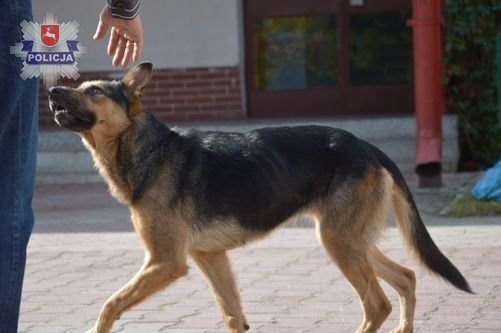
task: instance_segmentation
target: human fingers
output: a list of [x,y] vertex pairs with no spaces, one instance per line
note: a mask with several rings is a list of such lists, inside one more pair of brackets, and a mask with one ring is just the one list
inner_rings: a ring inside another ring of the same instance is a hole
[[119,42],[122,38],[115,27],[112,27],[109,41],[107,49],[107,53],[110,57],[114,55],[116,52]]
[[121,64],[122,67],[126,68],[130,62],[133,56],[134,48],[135,48],[134,41],[128,40],[127,40],[126,44],[125,51]]
[[95,34],[94,33],[93,39],[96,40],[102,39],[105,36],[108,29],[108,25],[105,24],[100,20],[98,23]]
[[113,66],[119,66],[122,62],[123,61],[126,47],[126,39],[122,37],[120,37],[118,41],[117,45],[112,62]]
[[142,39],[139,39],[134,45],[133,55],[132,59],[136,62],[140,61],[142,53],[143,44],[142,43]]
[[107,16],[109,16],[108,6],[106,5],[105,5],[101,12],[99,17],[99,21],[97,26],[96,31],[93,37],[94,40],[102,39],[105,36],[108,29],[108,24],[105,23],[106,19],[107,21]]

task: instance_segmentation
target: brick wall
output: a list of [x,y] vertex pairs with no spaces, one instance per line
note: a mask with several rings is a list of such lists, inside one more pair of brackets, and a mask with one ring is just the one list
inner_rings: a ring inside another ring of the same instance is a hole
[[[205,120],[240,119],[245,117],[241,101],[240,80],[238,67],[219,67],[214,68],[164,69],[155,70],[151,81],[143,92],[143,102],[146,108],[162,120],[166,122],[173,121]],[[52,117],[48,110],[47,92],[41,84],[39,97],[40,127],[53,127]],[[116,78],[116,73],[102,72],[82,72],[78,82],[63,80],[58,84],[75,86],[84,81],[94,79],[105,79]]]

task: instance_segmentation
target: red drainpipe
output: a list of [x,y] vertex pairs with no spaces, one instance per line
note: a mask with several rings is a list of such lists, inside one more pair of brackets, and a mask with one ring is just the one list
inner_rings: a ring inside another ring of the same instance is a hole
[[417,134],[416,159],[416,172],[419,177],[420,187],[428,187],[441,186],[442,115],[445,104],[440,81],[442,71],[441,60],[442,47],[441,42],[441,0],[413,0],[413,17],[408,23],[413,29],[415,93],[415,103]]

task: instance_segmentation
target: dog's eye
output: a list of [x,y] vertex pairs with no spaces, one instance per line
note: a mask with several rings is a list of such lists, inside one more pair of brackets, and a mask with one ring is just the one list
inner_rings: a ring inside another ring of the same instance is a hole
[[87,94],[92,95],[96,95],[103,94],[103,90],[102,92],[101,88],[95,86],[91,86],[93,87],[90,87],[86,90]]

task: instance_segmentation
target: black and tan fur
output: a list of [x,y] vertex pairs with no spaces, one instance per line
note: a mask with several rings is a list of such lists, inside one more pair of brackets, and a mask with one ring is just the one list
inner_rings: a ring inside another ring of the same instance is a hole
[[290,218],[302,214],[311,216],[316,223],[316,230],[319,241],[359,295],[364,319],[356,332],[375,332],[389,315],[391,306],[378,282],[379,276],[397,290],[400,301],[400,324],[391,332],[412,332],[415,306],[415,277],[412,271],[388,259],[376,246],[390,212],[394,212],[398,228],[405,243],[422,264],[461,290],[472,292],[462,275],[434,244],[422,222],[406,183],[396,165],[379,149],[343,130],[318,126],[265,128],[244,133],[186,131],[182,132],[169,129],[141,107],[141,92],[150,79],[152,68],[151,63],[143,63],[130,70],[121,81],[99,81],[85,82],[77,88],[53,87],[49,90],[50,107],[58,124],[78,133],[91,153],[97,168],[108,184],[111,194],[130,209],[133,226],[140,237],[146,252],[144,264],[134,277],[106,301],[91,332],[109,332],[114,321],[125,311],[187,273],[187,257],[191,256],[205,276],[212,291],[228,332],[239,333],[249,328],[241,303],[226,251],[262,237]]

